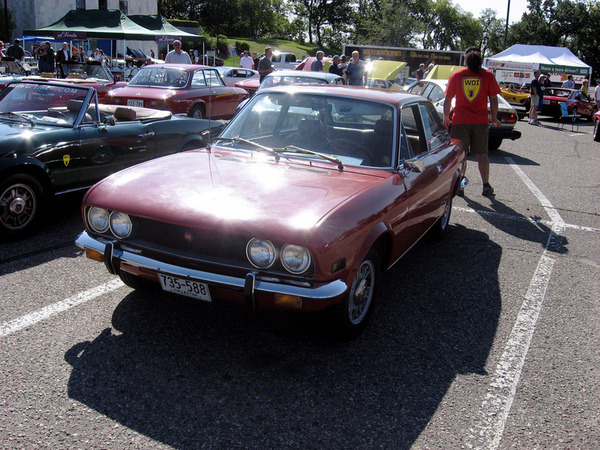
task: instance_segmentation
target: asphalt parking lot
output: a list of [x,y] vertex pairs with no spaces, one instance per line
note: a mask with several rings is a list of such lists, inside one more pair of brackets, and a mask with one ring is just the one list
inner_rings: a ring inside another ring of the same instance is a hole
[[600,145],[591,139],[592,123],[581,122],[577,132],[543,116],[541,128],[518,122],[521,140],[505,142],[490,158],[495,197],[483,197],[475,162],[470,163],[465,197],[455,199],[448,236],[441,241],[423,240],[384,276],[378,304],[368,328],[357,340],[341,343],[330,338],[326,322],[319,317],[270,312],[251,313],[228,304],[201,304],[175,296],[136,293],[107,273],[103,266],[86,259],[72,242],[82,229],[77,196],[63,199],[44,231],[24,241],[0,243],[0,448],[369,448],[594,449],[600,447],[600,325],[598,319],[600,308]]

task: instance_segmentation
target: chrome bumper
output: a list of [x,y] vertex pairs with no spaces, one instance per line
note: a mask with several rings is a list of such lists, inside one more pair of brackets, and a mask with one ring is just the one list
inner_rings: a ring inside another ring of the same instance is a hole
[[110,273],[117,274],[119,265],[123,263],[155,273],[161,273],[205,283],[212,286],[230,289],[244,292],[247,304],[251,307],[255,307],[255,294],[282,294],[300,297],[304,300],[315,301],[326,301],[334,299],[345,293],[347,289],[346,283],[341,280],[335,280],[327,284],[316,287],[305,287],[261,280],[257,272],[249,272],[245,278],[241,278],[185,268],[155,260],[126,249],[118,248],[113,241],[94,239],[85,230],[78,237],[74,243],[82,249],[92,249],[103,254],[105,264]]

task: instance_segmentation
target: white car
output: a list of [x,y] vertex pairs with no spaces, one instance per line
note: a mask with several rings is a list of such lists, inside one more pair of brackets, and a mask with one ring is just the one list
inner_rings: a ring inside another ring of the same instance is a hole
[[236,83],[242,80],[250,78],[259,78],[259,74],[256,70],[238,67],[222,66],[216,66],[216,70],[220,73],[221,77],[227,86],[234,87]]
[[[497,128],[490,128],[488,146],[490,151],[496,150],[501,146],[503,139],[509,139],[513,140],[521,138],[521,132],[514,130],[514,126],[519,119],[517,112],[501,95],[498,95],[498,111],[497,115],[502,125]],[[405,91],[426,97],[434,103],[437,112],[442,121],[444,114],[445,92],[448,80],[444,79],[430,79],[417,81],[410,85]]]

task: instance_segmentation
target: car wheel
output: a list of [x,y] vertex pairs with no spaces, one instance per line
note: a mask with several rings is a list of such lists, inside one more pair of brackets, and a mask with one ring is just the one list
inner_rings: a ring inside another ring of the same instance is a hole
[[359,335],[364,329],[371,315],[379,282],[380,263],[378,253],[373,249],[371,249],[361,264],[344,299],[335,309],[338,335],[343,339],[350,339]]
[[451,195],[441,217],[439,217],[432,227],[429,232],[430,236],[436,239],[441,239],[445,234],[449,224],[451,214],[452,206],[452,197]]
[[10,176],[0,184],[0,229],[10,236],[17,237],[24,236],[33,230],[37,224],[41,211],[43,190],[41,184],[34,178],[28,175],[23,174]]
[[600,142],[600,120],[596,120],[594,124],[594,126],[593,137],[594,141]]
[[199,105],[195,105],[190,112],[189,116],[193,118],[199,119],[203,119],[204,117],[203,110],[201,106]]
[[503,140],[502,138],[494,137],[490,137],[488,141],[488,150],[490,151],[494,151],[500,148],[501,145]]
[[148,292],[160,290],[158,284],[139,276],[134,275],[130,273],[121,270],[119,272],[119,276],[123,282],[128,286],[136,290]]

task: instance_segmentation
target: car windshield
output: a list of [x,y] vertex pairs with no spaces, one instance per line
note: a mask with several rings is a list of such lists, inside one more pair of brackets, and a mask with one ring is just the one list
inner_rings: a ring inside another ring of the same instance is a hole
[[0,94],[0,121],[15,121],[32,124],[42,123],[63,126],[73,126],[78,116],[82,113],[82,120],[92,121],[92,115],[81,111],[83,104],[87,105],[91,94],[91,90],[75,87],[42,83],[11,83]]
[[151,65],[140,69],[137,73],[131,80],[128,85],[131,86],[157,87],[164,88],[181,88],[187,85],[190,75],[188,71],[182,68],[168,68],[157,65]]
[[[231,147],[247,150],[256,150],[253,145],[241,142],[236,138],[241,138],[266,148],[273,149],[283,156],[323,160],[323,155],[333,159],[337,159],[345,165],[359,165],[377,167],[391,167],[394,161],[395,119],[395,109],[391,105],[379,102],[339,96],[294,93],[290,91],[259,93],[245,106],[224,131],[216,144],[221,147]],[[321,154],[308,153],[301,150],[307,150]]]
[[25,75],[25,71],[17,62],[10,60],[2,58],[0,62],[0,75],[8,74]]
[[63,62],[60,67],[65,77],[71,79],[92,79],[103,82],[113,82],[114,80],[110,72],[98,62],[85,63],[71,62]]

